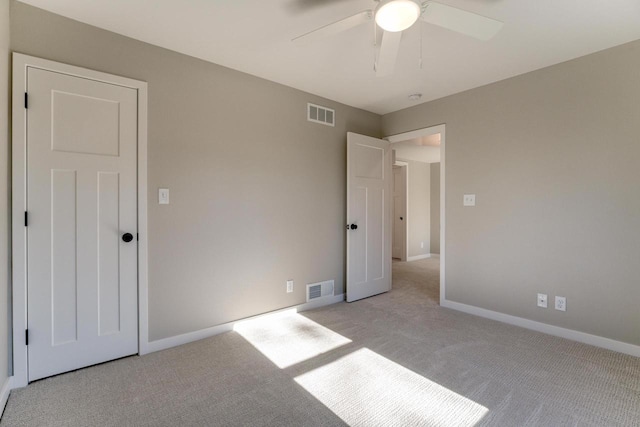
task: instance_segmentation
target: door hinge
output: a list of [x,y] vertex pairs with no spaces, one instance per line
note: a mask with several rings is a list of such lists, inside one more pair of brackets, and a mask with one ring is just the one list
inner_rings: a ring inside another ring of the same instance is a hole
[[28,109],[28,94],[26,91],[24,94],[24,108],[27,109]]
[[27,328],[25,331],[25,345],[29,346],[29,332]]
[[29,212],[25,211],[24,216],[24,223],[25,227],[28,227],[28,213]]
[[139,233],[136,233],[136,240],[139,241]]

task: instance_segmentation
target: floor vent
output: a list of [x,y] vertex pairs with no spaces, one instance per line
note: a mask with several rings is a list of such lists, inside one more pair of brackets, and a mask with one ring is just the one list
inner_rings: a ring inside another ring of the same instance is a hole
[[322,124],[330,126],[335,126],[335,110],[309,103],[308,104],[308,121]]
[[325,297],[334,296],[334,281],[332,280],[322,282],[313,284],[307,285],[307,302],[316,300]]

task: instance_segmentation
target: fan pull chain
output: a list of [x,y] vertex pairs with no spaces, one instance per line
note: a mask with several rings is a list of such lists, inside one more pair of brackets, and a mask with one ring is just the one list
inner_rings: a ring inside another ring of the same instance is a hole
[[420,22],[419,25],[420,44],[419,63],[419,67],[421,71],[423,68],[423,27]]
[[377,26],[375,20],[373,20],[373,24],[374,32],[373,31],[374,36],[373,45],[373,71],[376,72],[377,70],[377,60],[376,56],[377,42]]

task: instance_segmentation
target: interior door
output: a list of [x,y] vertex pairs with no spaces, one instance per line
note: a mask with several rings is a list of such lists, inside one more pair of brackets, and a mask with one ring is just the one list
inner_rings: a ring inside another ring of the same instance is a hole
[[392,238],[393,242],[392,249],[392,257],[398,259],[405,260],[406,240],[406,167],[393,165],[393,193]]
[[27,149],[27,195],[28,225],[27,229],[28,349],[29,381],[137,353],[137,213],[136,206],[137,170],[137,90],[36,68],[28,68]]
[[391,290],[391,186],[392,182],[390,142],[353,133],[348,133],[347,139],[347,301],[350,302]]

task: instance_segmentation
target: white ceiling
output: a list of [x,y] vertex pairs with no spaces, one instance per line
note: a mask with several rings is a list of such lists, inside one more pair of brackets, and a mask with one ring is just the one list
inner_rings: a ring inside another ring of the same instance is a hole
[[[640,38],[640,0],[438,0],[444,3],[503,21],[505,25],[493,40],[482,42],[420,21],[403,34],[395,75],[378,79],[373,70],[373,24],[368,24],[304,47],[296,46],[289,40],[311,30],[375,6],[372,0],[22,0],[20,1],[102,28],[367,110],[383,114],[416,105],[406,97],[413,93],[423,93],[422,103],[581,56]],[[419,70],[420,30],[422,28],[424,67]],[[303,4],[310,6],[303,9],[298,6]]]
[[396,151],[396,159],[401,160],[411,160],[429,163],[435,163],[440,162],[440,134],[435,134],[429,136],[405,141],[397,142],[392,144],[392,149]]

